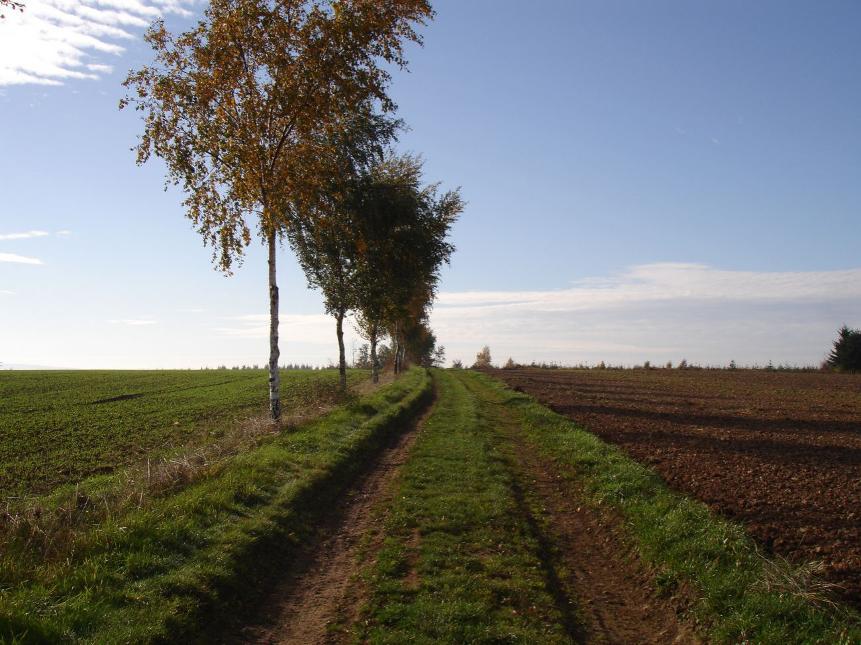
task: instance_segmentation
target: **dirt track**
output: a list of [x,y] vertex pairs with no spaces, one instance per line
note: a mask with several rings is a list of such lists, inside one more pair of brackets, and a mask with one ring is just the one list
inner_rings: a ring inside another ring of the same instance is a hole
[[652,466],[672,487],[702,500],[720,513],[743,522],[765,549],[797,561],[820,560],[826,564],[828,580],[843,587],[842,597],[859,608],[861,603],[861,377],[850,375],[748,371],[639,370],[635,371],[561,370],[497,370],[493,374],[572,419],[607,441],[620,445],[635,458]]
[[[608,643],[689,643],[698,641],[692,632],[679,621],[673,603],[656,595],[654,582],[625,543],[621,522],[578,503],[573,475],[542,458],[523,439],[517,418],[486,389],[473,383],[471,390],[485,414],[493,420],[493,437],[506,456],[519,509],[540,546],[545,582],[563,618],[565,631],[571,642]],[[225,642],[321,644],[351,641],[355,638],[353,626],[368,594],[359,575],[362,569],[360,554],[372,556],[383,540],[387,503],[391,500],[400,466],[406,462],[425,419],[399,437],[333,513],[319,540],[309,545],[291,570],[284,572],[279,583],[251,622],[235,635],[226,637]]]
[[641,564],[634,550],[626,544],[622,520],[608,512],[602,513],[580,502],[573,473],[542,457],[524,438],[517,419],[490,400],[484,403],[495,422],[501,446],[508,455],[509,465],[515,477],[515,489],[523,513],[527,515],[542,549],[548,584],[566,621],[567,631],[575,642],[592,643],[696,643],[700,641],[690,628],[678,619],[676,605],[671,600],[658,597],[652,573]]
[[362,604],[362,589],[357,577],[360,570],[359,554],[364,537],[380,533],[375,525],[381,521],[381,516],[373,511],[389,498],[391,485],[400,467],[406,460],[423,423],[423,419],[398,437],[395,443],[384,451],[373,468],[349,493],[338,508],[333,509],[330,521],[322,530],[320,539],[308,547],[293,569],[286,572],[281,582],[261,608],[255,620],[243,630],[236,639],[230,638],[228,642],[305,645],[340,642],[347,639],[344,630],[348,630]]

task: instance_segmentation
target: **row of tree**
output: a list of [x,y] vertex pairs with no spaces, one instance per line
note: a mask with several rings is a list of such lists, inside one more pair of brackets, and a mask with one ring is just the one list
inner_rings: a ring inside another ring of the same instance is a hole
[[293,222],[288,234],[311,286],[321,289],[327,311],[335,318],[341,383],[346,388],[346,366],[343,326],[347,313],[355,313],[359,331],[369,341],[372,378],[377,383],[380,362],[377,355],[378,344],[382,336],[390,337],[394,370],[397,374],[409,359],[423,363],[431,360],[437,342],[428,324],[429,310],[436,292],[440,266],[449,260],[454,247],[447,241],[449,230],[463,206],[458,190],[439,195],[437,185],[422,185],[422,162],[415,156],[389,154],[340,179],[329,193],[330,199],[324,208],[311,209]]
[[144,128],[137,147],[138,164],[156,155],[167,164],[167,182],[182,187],[187,215],[213,251],[213,261],[229,275],[256,234],[267,248],[270,319],[269,397],[272,419],[280,419],[279,334],[279,296],[276,261],[277,246],[285,240],[294,248],[310,283],[323,291],[327,311],[335,317],[342,379],[345,385],[343,322],[349,312],[355,312],[360,329],[370,342],[375,380],[377,376],[376,346],[383,335],[391,336],[397,370],[436,343],[426,321],[442,265],[453,251],[446,237],[463,204],[458,191],[440,194],[437,185],[423,185],[421,160],[412,156],[398,156],[388,151],[403,123],[395,117],[396,106],[388,95],[392,68],[405,68],[404,44],[422,41],[416,30],[434,16],[429,0],[212,0],[195,28],[175,36],[158,20],[144,36],[154,51],[154,63],[130,72],[124,84],[128,91],[119,107],[132,106],[143,114]]

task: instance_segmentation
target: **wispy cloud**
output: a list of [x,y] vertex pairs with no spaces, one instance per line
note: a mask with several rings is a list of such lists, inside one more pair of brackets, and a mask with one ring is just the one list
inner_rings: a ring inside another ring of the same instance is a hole
[[146,326],[158,324],[156,320],[148,319],[113,319],[108,321],[109,323],[113,324],[117,324],[129,326]]
[[[334,318],[321,314],[289,314],[281,313],[280,318],[280,332],[287,342],[291,339],[309,343],[330,343],[334,336]],[[269,314],[249,314],[225,318],[223,324],[215,328],[216,334],[236,338],[267,338],[269,333]]]
[[11,253],[0,253],[0,262],[25,264],[34,265],[42,265],[43,263],[40,259]]
[[117,56],[125,52],[125,44],[140,34],[153,19],[168,13],[187,15],[194,0],[30,0],[23,13],[11,14],[3,23],[3,33],[0,39],[0,86],[22,84],[60,85],[68,79],[94,79],[112,71],[113,66],[104,61],[105,56]]
[[0,295],[4,295],[8,296],[15,295],[15,292],[10,290],[0,289]]
[[14,240],[29,239],[49,236],[50,233],[40,230],[32,230],[30,231],[4,234],[0,234],[0,241]]
[[[0,241],[9,241],[29,239],[39,238],[43,238],[51,236],[50,232],[42,230],[32,230],[28,231],[0,234]],[[73,233],[69,230],[57,230],[53,235],[57,237],[67,237]]]
[[861,299],[861,269],[817,272],[759,272],[722,270],[699,264],[679,263],[656,263],[636,266],[618,275],[604,278],[589,278],[575,281],[571,288],[549,291],[509,292],[505,291],[441,293],[437,304],[442,307],[453,306],[471,309],[493,307],[509,310],[541,310],[546,311],[595,309],[620,304],[629,305],[635,302],[660,301],[683,299],[771,301],[825,298]]
[[[287,348],[294,343],[301,343],[305,346],[313,346],[319,348],[320,354],[316,361],[333,356],[336,339],[334,318],[324,314],[292,314],[280,313],[280,335]],[[218,335],[233,339],[263,339],[269,336],[269,314],[249,314],[224,318],[223,323],[212,330]],[[346,346],[362,342],[355,331],[353,318],[348,317],[344,326]],[[285,352],[285,356],[289,357],[289,352]]]
[[609,360],[626,363],[682,359],[725,364],[729,361],[817,363],[826,352],[835,331],[843,322],[861,324],[861,269],[817,272],[758,272],[721,270],[699,264],[661,263],[633,267],[616,276],[578,280],[570,288],[550,291],[442,292],[432,315],[432,325],[451,356],[468,360],[486,342],[504,360],[509,354],[517,360],[555,360],[568,362]]

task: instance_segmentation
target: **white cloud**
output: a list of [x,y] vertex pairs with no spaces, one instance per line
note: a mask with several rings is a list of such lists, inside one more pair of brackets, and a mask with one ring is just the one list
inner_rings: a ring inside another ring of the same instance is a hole
[[145,326],[158,324],[156,320],[148,319],[113,319],[108,321],[109,323],[114,324],[119,324],[129,326]]
[[35,238],[49,236],[48,232],[40,230],[33,230],[29,231],[16,233],[0,234],[0,240],[4,241],[9,240],[15,240]]
[[28,0],[24,13],[16,13],[3,21],[0,42],[0,86],[22,84],[60,85],[68,79],[94,79],[113,70],[113,66],[104,62],[104,56],[117,56],[125,51],[125,43],[137,37],[153,19],[168,13],[189,15],[188,7],[196,0]]
[[2,289],[1,291],[0,289],[0,295],[7,295],[12,296],[10,295],[15,295],[15,293],[14,291]]
[[511,355],[518,361],[554,360],[568,363],[610,361],[626,363],[688,359],[705,363],[726,364],[731,358],[744,363],[785,362],[814,365],[823,357],[837,328],[843,323],[861,325],[861,269],[818,272],[763,272],[729,271],[693,264],[663,263],[633,267],[620,275],[579,280],[566,290],[540,291],[442,292],[432,315],[432,325],[441,343],[447,346],[449,357],[470,361],[483,344],[489,344],[499,360]]
[[[286,314],[282,313],[279,318],[279,332],[288,344],[294,341],[311,344],[330,346],[335,338],[335,321],[333,317],[323,314]],[[269,314],[249,314],[226,319],[227,324],[215,328],[216,333],[222,336],[238,338],[267,338],[269,333]],[[348,318],[344,323],[345,336],[354,337],[352,319]]]
[[[284,361],[298,360],[295,350],[300,346],[305,349],[300,360],[309,360],[315,363],[320,363],[337,358],[337,343],[335,335],[335,319],[325,314],[288,314],[282,313],[279,318],[280,323],[278,328]],[[213,329],[218,336],[237,340],[244,339],[264,339],[269,337],[269,314],[250,314],[243,316],[235,316],[224,319],[226,323]],[[349,316],[344,320],[344,343],[347,348],[364,343],[356,332],[353,318]]]
[[56,236],[61,237],[66,237],[71,235],[73,233],[69,230],[67,230],[63,229],[65,230],[60,230],[55,233]]
[[681,299],[772,301],[824,298],[838,298],[855,299],[861,298],[861,269],[819,272],[752,272],[719,270],[704,265],[679,263],[657,263],[636,266],[619,275],[606,278],[588,278],[574,282],[572,288],[550,291],[505,292],[442,292],[436,304],[441,307],[456,306],[462,311],[470,312],[489,307],[511,310],[565,311],[603,308],[616,305],[629,305],[635,302],[666,301]]
[[43,263],[40,259],[31,257],[23,256],[11,253],[0,253],[0,262],[28,264],[33,265],[42,265]]

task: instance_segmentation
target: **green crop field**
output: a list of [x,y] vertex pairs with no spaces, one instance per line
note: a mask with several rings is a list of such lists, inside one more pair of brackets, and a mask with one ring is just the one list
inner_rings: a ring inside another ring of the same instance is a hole
[[[241,419],[264,412],[267,401],[267,376],[265,370],[211,371],[54,371],[0,372],[0,499],[44,494],[61,484],[79,481],[89,476],[107,472],[191,444],[204,443],[221,434]],[[282,397],[285,413],[315,406],[336,398],[337,370],[283,372],[282,377]],[[350,379],[354,383],[366,377],[362,371],[351,371]]]

